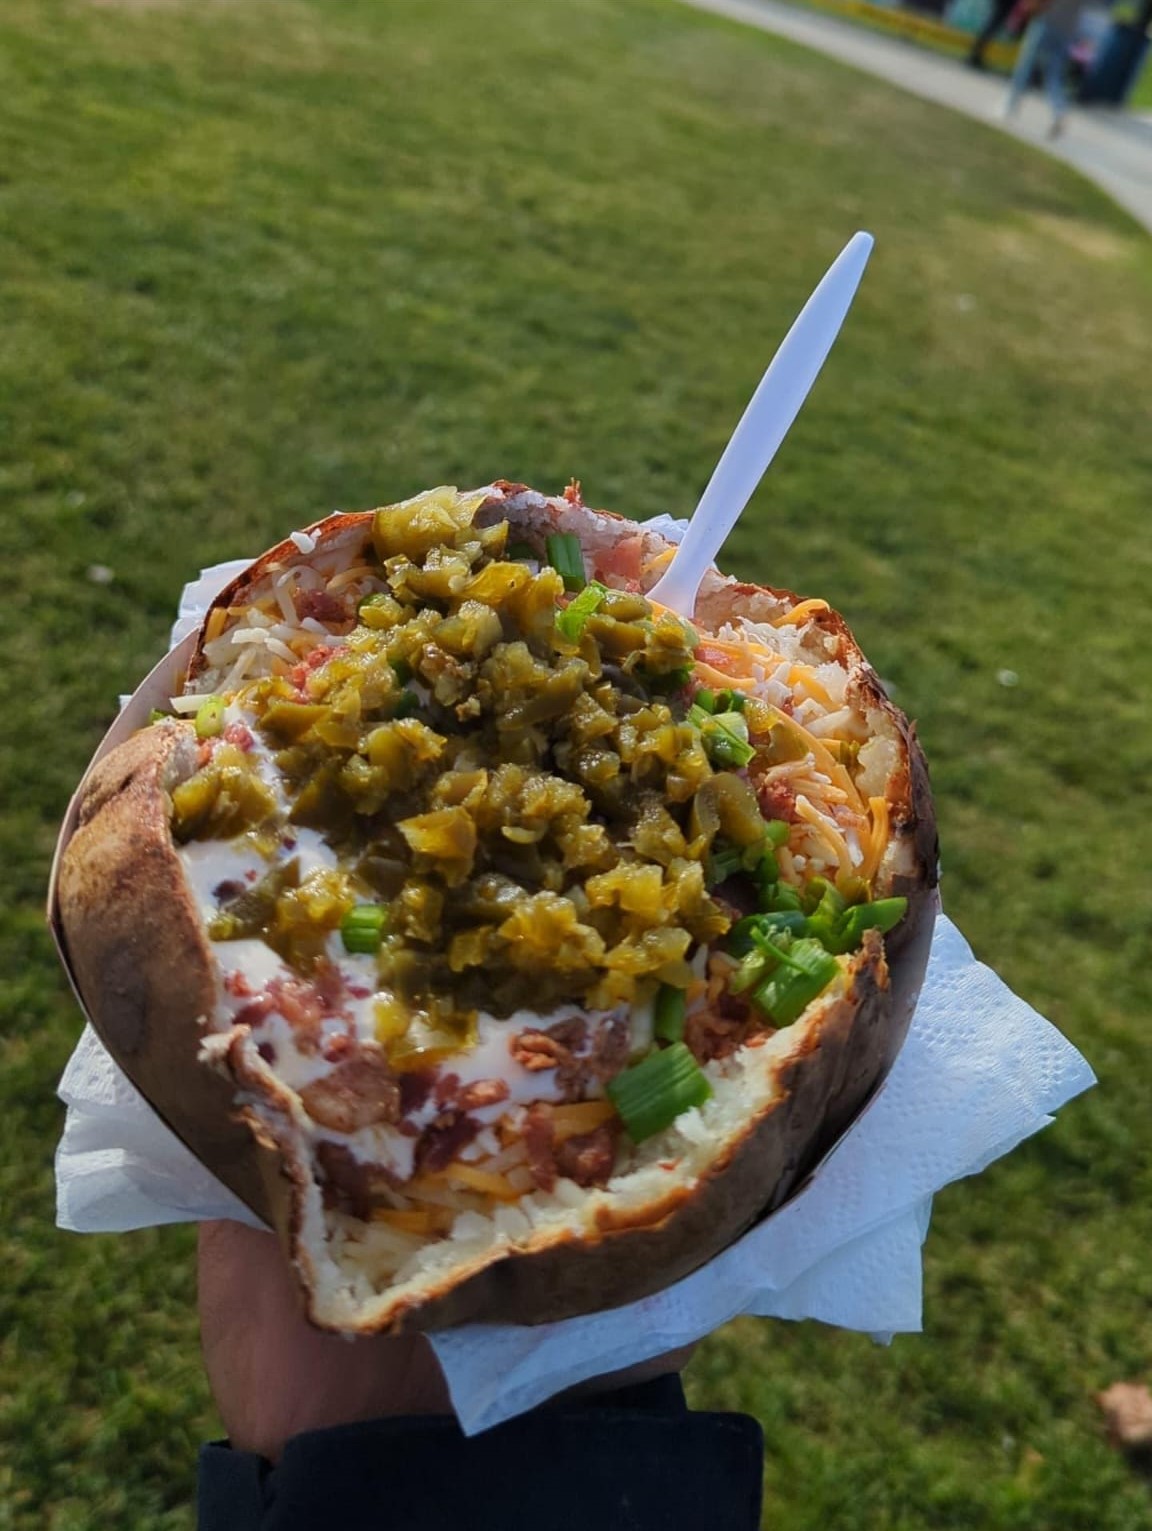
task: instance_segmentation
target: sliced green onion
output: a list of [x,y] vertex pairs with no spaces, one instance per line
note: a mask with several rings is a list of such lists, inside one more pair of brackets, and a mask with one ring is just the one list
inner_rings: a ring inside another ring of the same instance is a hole
[[743,956],[738,967],[730,976],[728,980],[729,993],[739,994],[758,987],[772,970],[773,961],[767,953],[757,948],[753,948]]
[[411,679],[413,672],[413,666],[402,657],[391,661],[391,667],[398,683],[403,687]]
[[556,629],[571,642],[577,642],[590,617],[597,611],[608,592],[607,587],[596,581],[591,581],[556,617]]
[[149,724],[155,724],[170,717],[170,714],[158,709],[152,709],[149,716]]
[[874,928],[886,935],[903,917],[907,910],[907,899],[903,897],[893,897],[851,907],[844,914],[839,931],[840,945],[837,949],[843,952],[853,951],[860,943],[866,929]]
[[392,720],[397,720],[413,716],[418,710],[420,706],[420,699],[414,691],[404,690],[400,694],[394,705],[391,716]]
[[620,1115],[630,1138],[637,1143],[665,1130],[684,1111],[704,1103],[713,1094],[708,1081],[686,1045],[678,1040],[665,1049],[652,1052],[638,1064],[623,1071],[607,1084],[606,1091]]
[[833,953],[840,950],[841,927],[846,907],[845,900],[833,884],[822,878],[814,878],[809,885],[810,889],[819,887],[820,900],[809,913],[807,921],[808,934],[821,942],[825,949]]
[[760,892],[760,904],[763,909],[770,907],[780,875],[779,863],[772,851],[765,851],[756,869],[756,874]]
[[[738,769],[748,764],[756,754],[754,748],[723,724],[719,718],[713,718],[713,726],[702,733],[705,749],[714,765]],[[727,718],[740,715],[728,713],[723,716]]]
[[654,1003],[654,1033],[657,1038],[670,1042],[678,1042],[683,1040],[686,1011],[686,992],[669,984],[661,984]]
[[[726,706],[728,710],[743,713],[745,709],[746,699],[744,693],[737,691],[726,691],[721,694],[726,700]],[[718,705],[717,711],[721,710]]]
[[755,751],[749,742],[748,725],[742,713],[730,710],[722,713],[713,714],[700,704],[698,699],[689,709],[686,720],[700,729],[702,742],[711,762],[721,767],[741,768],[754,757]]
[[802,906],[799,891],[789,883],[780,881],[775,884],[770,893],[762,901],[763,912],[772,912],[801,910]]
[[549,534],[546,538],[546,549],[547,561],[561,575],[565,590],[578,593],[585,587],[586,581],[582,550],[578,537],[572,533]]
[[710,885],[715,886],[743,869],[743,852],[737,847],[725,846],[712,852],[708,859],[707,872]]
[[788,822],[781,820],[767,820],[765,824],[765,833],[772,846],[777,849],[787,845],[791,831],[791,826]]
[[779,946],[784,946],[783,937],[790,939],[800,937],[807,933],[807,920],[800,910],[779,910],[767,912],[755,917],[758,921],[760,930],[767,939]]
[[786,1025],[794,1021],[837,975],[838,963],[816,940],[802,939],[793,941],[787,953],[779,947],[774,948],[781,965],[752,995],[754,1003],[778,1025]]
[[514,561],[521,561],[526,560],[539,561],[539,554],[531,545],[524,541],[517,541],[508,545],[505,557]]
[[353,953],[375,954],[380,948],[387,915],[384,906],[372,904],[355,905],[344,918],[341,924],[341,937],[346,951]]
[[195,729],[198,739],[205,740],[218,736],[224,728],[225,705],[221,697],[209,696],[195,713]]
[[694,699],[694,706],[698,708],[703,712],[710,715],[716,710],[717,695],[712,689],[702,687],[696,693]]

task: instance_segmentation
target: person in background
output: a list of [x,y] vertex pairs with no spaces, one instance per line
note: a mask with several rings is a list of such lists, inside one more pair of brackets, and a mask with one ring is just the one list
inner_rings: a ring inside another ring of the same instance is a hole
[[1042,0],[1027,31],[1014,68],[1003,113],[1006,119],[1014,116],[1035,70],[1041,69],[1052,115],[1048,137],[1054,140],[1063,130],[1068,108],[1065,78],[1069,54],[1078,32],[1083,0]]
[[464,1437],[453,1415],[447,1387],[430,1345],[422,1335],[349,1339],[312,1329],[303,1316],[297,1286],[274,1236],[230,1222],[202,1224],[199,1251],[199,1301],[202,1349],[210,1386],[230,1439],[201,1447],[198,1480],[198,1531],[696,1531],[702,1527],[759,1531],[764,1440],[759,1425],[747,1415],[689,1412],[678,1375],[691,1350],[679,1351],[595,1381],[476,1437]]
[[976,37],[967,58],[967,62],[970,67],[977,69],[985,69],[984,53],[995,36],[1018,8],[1019,0],[993,0],[991,13],[983,28]]

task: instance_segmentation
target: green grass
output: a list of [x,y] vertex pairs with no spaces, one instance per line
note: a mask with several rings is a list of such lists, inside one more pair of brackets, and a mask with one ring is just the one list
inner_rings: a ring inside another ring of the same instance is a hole
[[690,1373],[696,1404],[751,1409],[768,1430],[768,1521],[775,1529],[939,1527],[1135,1531],[1152,1520],[1148,1488],[1104,1442],[1092,1394],[1116,1379],[1147,1375],[1152,1228],[1148,1143],[1150,957],[1147,655],[1152,644],[1146,411],[1152,244],[1099,194],[1058,165],[975,125],[776,41],[659,0],[286,0],[205,4],[0,0],[0,502],[4,541],[0,1039],[0,1529],[189,1528],[195,1443],[217,1429],[197,1361],[188,1229],[78,1239],[53,1230],[51,1156],[62,1118],[52,1090],[79,1028],[40,919],[55,824],[114,703],[159,653],[180,585],[200,565],[258,549],[320,512],[393,500],[436,482],[518,477],[553,490],[578,474],[591,501],[642,514],[689,510],[772,349],[825,265],[858,225],[874,230],[879,246],[852,317],[806,412],[727,550],[731,569],[832,599],[921,728],[938,790],[948,906],[980,954],[1085,1049],[1102,1083],[1043,1135],[980,1178],[941,1194],[926,1252],[926,1332],[885,1349],[811,1325],[741,1322],[709,1342]]

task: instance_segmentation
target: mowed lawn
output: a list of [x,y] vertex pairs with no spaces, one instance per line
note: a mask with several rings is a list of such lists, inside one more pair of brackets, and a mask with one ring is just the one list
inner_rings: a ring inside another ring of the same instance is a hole
[[695,1404],[751,1410],[767,1429],[767,1522],[777,1531],[944,1527],[1134,1531],[1152,1522],[1148,1483],[1107,1445],[1093,1394],[1115,1380],[1148,1378],[1152,1257],[1149,1121],[1152,936],[1149,719],[1152,243],[1091,187],[1023,146],[777,41],[660,0],[123,0],[0,0],[0,503],[3,522],[0,952],[0,1528],[191,1527],[195,1444],[218,1430],[198,1364],[190,1229],[80,1238],[54,1230],[52,1155],[63,1117],[53,1088],[80,1028],[41,922],[50,848],[68,797],[115,704],[160,653],[180,585],[203,564],[256,551],[322,512],[387,502],[431,484],[517,477],[554,491],[578,475],[589,500],[638,515],[689,510],[774,346],[827,263],[857,226],[873,230],[878,247],[854,312],[808,408],[726,552],[729,569],[833,600],[923,732],[938,792],[947,906],[982,955],[1088,1053],[1101,1085],[1005,1163],[940,1195],[926,1249],[926,1333],[883,1347],[815,1325],[742,1321],[707,1343],[688,1374]]

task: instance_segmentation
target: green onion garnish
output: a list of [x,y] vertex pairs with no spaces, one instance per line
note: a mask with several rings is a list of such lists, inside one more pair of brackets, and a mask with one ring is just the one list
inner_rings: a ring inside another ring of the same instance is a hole
[[597,611],[608,592],[607,587],[596,581],[592,581],[557,615],[556,627],[560,634],[572,642],[577,642],[589,618]]
[[754,1003],[778,1025],[786,1025],[794,1021],[834,978],[838,970],[838,963],[815,939],[794,940],[786,952],[782,946],[772,944],[769,949],[778,959],[779,965],[769,978],[756,989],[752,996]]
[[860,943],[865,930],[873,927],[886,935],[903,917],[907,909],[907,899],[903,897],[894,897],[851,907],[845,912],[838,932],[840,944],[837,949],[843,952],[853,951]]
[[702,742],[711,762],[720,767],[741,768],[753,758],[755,751],[749,742],[748,724],[741,712],[731,710],[721,713],[711,714],[700,702],[698,693],[696,701],[688,710],[687,721],[700,729]]
[[171,715],[159,709],[152,709],[149,716],[149,724],[155,724],[166,719]]
[[394,705],[391,716],[393,721],[410,717],[417,713],[420,706],[420,699],[416,693],[410,690],[404,690],[400,694]]
[[195,715],[195,729],[198,739],[205,740],[218,736],[224,728],[225,704],[219,697],[211,696],[200,706]]
[[693,704],[707,714],[711,714],[716,710],[717,694],[709,688],[700,688],[696,693]]
[[514,561],[530,560],[539,561],[539,554],[532,546],[525,541],[517,541],[508,545],[505,557]]
[[736,847],[724,846],[719,849],[714,849],[708,859],[707,874],[709,885],[715,886],[743,869],[743,851]]
[[623,1071],[607,1084],[606,1091],[620,1115],[630,1138],[636,1144],[666,1129],[684,1111],[704,1103],[713,1094],[708,1081],[685,1044],[679,1040],[665,1049],[652,1052],[638,1064]]
[[813,892],[819,892],[819,901],[809,910],[807,922],[808,934],[818,940],[829,951],[835,952],[841,949],[839,943],[842,923],[846,908],[846,901],[833,884],[822,878],[813,878],[806,889],[806,895],[810,898]]
[[765,822],[765,832],[768,839],[774,848],[780,848],[786,845],[790,837],[791,825],[784,820],[770,820]]
[[683,1039],[686,1009],[686,992],[669,984],[661,984],[654,1003],[654,1033],[657,1038],[670,1042],[679,1042]]
[[572,533],[549,534],[546,538],[546,549],[547,561],[561,575],[565,590],[578,593],[585,587],[586,579],[582,550],[578,537]]
[[391,667],[399,684],[403,686],[411,679],[413,672],[413,667],[408,661],[402,658],[391,660]]
[[802,909],[801,897],[797,889],[787,882],[779,881],[762,900],[762,912],[797,911]]
[[360,904],[351,909],[341,922],[341,937],[346,951],[353,953],[373,954],[379,950],[387,917],[385,907],[373,904]]

